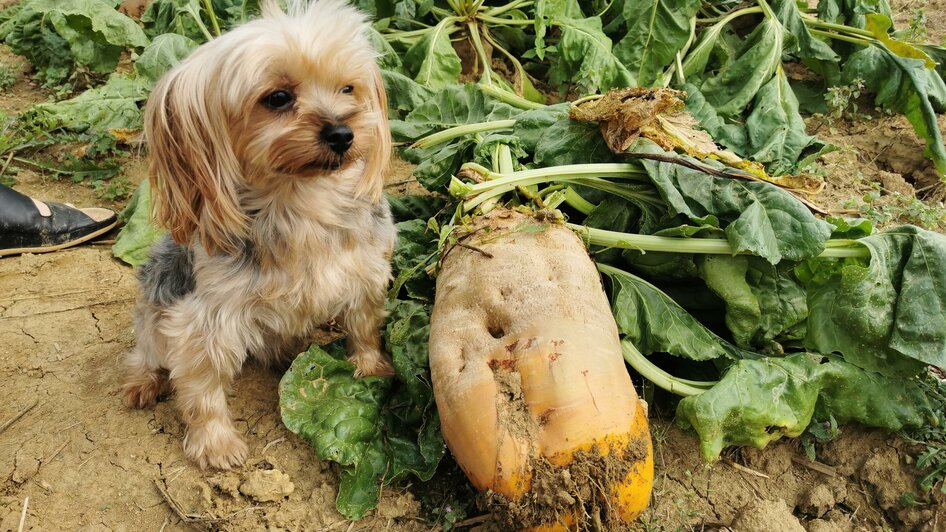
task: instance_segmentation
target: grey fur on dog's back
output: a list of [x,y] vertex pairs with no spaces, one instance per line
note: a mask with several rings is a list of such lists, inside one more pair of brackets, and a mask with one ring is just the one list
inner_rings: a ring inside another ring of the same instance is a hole
[[193,251],[177,243],[170,236],[166,236],[153,246],[148,261],[139,269],[138,276],[142,298],[156,306],[166,306],[180,299],[195,289],[195,281],[193,271]]

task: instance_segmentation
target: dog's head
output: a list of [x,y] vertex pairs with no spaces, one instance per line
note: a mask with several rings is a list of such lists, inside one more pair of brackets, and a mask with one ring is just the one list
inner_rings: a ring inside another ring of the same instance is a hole
[[365,16],[341,0],[319,0],[308,5],[301,1],[286,14],[264,2],[264,16],[201,46],[158,82],[148,101],[145,116],[145,133],[151,153],[150,171],[157,223],[169,229],[176,242],[187,243],[196,235],[207,250],[237,251],[247,232],[248,221],[238,202],[242,191],[272,185],[274,180],[315,179],[359,165],[363,169],[349,186],[353,195],[381,201],[383,172],[388,162],[391,148],[383,84],[366,31],[368,27]]

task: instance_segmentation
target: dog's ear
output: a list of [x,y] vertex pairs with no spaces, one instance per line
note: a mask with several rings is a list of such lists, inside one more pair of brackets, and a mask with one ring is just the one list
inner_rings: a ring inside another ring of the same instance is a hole
[[194,242],[195,236],[209,253],[219,250],[228,253],[237,253],[248,231],[247,216],[240,210],[237,189],[241,168],[232,150],[227,124],[219,94],[211,92],[213,84],[210,73],[199,63],[182,64],[162,78],[151,93],[145,110],[144,129],[150,152],[149,178],[151,183],[153,217],[157,224],[168,229],[176,242],[187,245]]
[[356,194],[360,196],[366,196],[377,202],[381,201],[383,190],[383,179],[390,162],[392,144],[388,121],[387,99],[380,69],[374,65],[372,79],[373,85],[368,104],[371,109],[377,116],[374,144],[368,153],[364,175],[356,190]]

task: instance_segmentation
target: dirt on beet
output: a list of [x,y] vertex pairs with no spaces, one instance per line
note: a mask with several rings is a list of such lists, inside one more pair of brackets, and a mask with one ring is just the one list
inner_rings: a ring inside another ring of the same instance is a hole
[[[111,256],[113,233],[96,243],[49,254],[0,257],[0,532],[22,530],[373,530],[424,531],[444,525],[444,512],[423,511],[417,486],[405,484],[381,489],[379,506],[355,523],[335,511],[339,472],[329,463],[318,460],[309,446],[282,426],[278,408],[278,372],[252,365],[243,370],[228,398],[232,415],[251,448],[246,466],[230,472],[203,471],[183,457],[181,442],[185,430],[171,398],[148,410],[127,410],[118,395],[122,356],[133,346],[131,312],[137,292],[133,269]],[[946,531],[946,494],[920,492],[913,458],[917,451],[898,436],[847,426],[835,441],[816,445],[816,462],[808,460],[798,441],[781,441],[762,449],[731,450],[713,465],[701,462],[697,438],[665,419],[651,418],[656,480],[650,506],[631,530],[697,530],[841,532],[893,530]],[[808,132],[842,148],[822,160],[827,189],[809,200],[834,213],[852,212],[865,194],[878,190],[881,204],[902,195],[936,204],[945,194],[907,121],[871,111],[870,119],[844,119],[830,124],[810,118]],[[104,200],[89,187],[24,170],[16,175],[16,189],[40,199],[121,210],[125,202]],[[600,456],[587,456],[568,469],[556,469],[540,490],[546,511],[557,512],[580,501],[584,509],[596,500],[575,467],[599,467]],[[0,45],[0,63],[11,68],[16,82],[0,94],[0,112],[12,116],[52,95],[30,78],[30,65]],[[897,26],[907,28],[922,8],[930,43],[946,39],[946,0],[927,0],[894,7]],[[459,523],[459,529],[505,529],[523,520],[489,520],[483,515],[501,502],[485,494]],[[412,166],[395,159],[386,189],[394,195],[424,191],[410,176]],[[123,162],[123,176],[133,186],[145,177],[146,163],[134,154]],[[593,527],[615,531],[604,511]],[[603,465],[619,476],[618,464]]]
[[[611,455],[603,455],[596,446],[588,451],[578,451],[567,465],[554,465],[540,455],[532,461],[531,470],[532,485],[520,500],[512,501],[501,494],[488,490],[479,496],[478,505],[492,514],[487,526],[499,530],[518,530],[551,523],[574,522],[581,528],[600,530],[617,530],[624,527],[617,512],[609,503],[612,496],[610,486],[621,484],[631,471],[630,462]],[[633,456],[632,452],[625,452],[620,456]]]

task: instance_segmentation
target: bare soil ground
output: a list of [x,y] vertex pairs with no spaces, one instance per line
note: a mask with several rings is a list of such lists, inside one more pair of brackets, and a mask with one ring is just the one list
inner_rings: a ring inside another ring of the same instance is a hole
[[[171,399],[150,410],[126,410],[119,398],[120,359],[133,343],[131,315],[136,289],[133,269],[112,257],[107,238],[105,242],[45,255],[0,258],[0,532],[18,529],[25,518],[24,530],[383,530],[431,530],[442,526],[425,513],[409,484],[383,490],[379,507],[357,523],[348,521],[334,510],[339,478],[331,465],[317,459],[307,444],[281,426],[276,389],[280,374],[255,366],[247,367],[237,381],[229,405],[252,450],[246,466],[231,472],[201,471],[182,456],[183,427]],[[817,531],[946,530],[946,495],[918,493],[910,449],[900,438],[875,431],[845,428],[841,438],[818,448],[818,463],[807,461],[796,442],[780,442],[762,450],[735,450],[713,465],[700,462],[697,439],[668,420],[652,419],[657,479],[651,506],[635,528],[649,530]],[[932,175],[909,124],[897,117],[835,126],[835,131],[817,134],[845,148],[825,160],[828,189],[817,203],[838,210],[879,182],[883,190],[911,194],[932,184]],[[120,209],[125,205],[102,200],[90,188],[23,171],[17,177],[17,189],[39,198]],[[12,115],[48,97],[28,80],[28,66],[0,46],[0,63],[16,66],[17,84],[0,95],[0,110]],[[946,31],[946,6],[938,0],[924,1],[932,42],[941,42]],[[388,184],[391,192],[417,191],[409,165],[398,162]],[[125,179],[134,184],[144,178],[145,163],[134,156],[124,163]],[[898,10],[901,26],[909,21],[910,5]],[[461,528],[485,527],[478,521]]]

